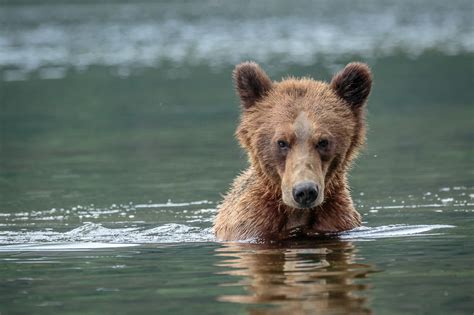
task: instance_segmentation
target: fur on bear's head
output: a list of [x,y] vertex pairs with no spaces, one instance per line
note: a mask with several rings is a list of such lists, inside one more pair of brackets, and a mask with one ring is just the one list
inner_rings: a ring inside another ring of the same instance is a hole
[[347,168],[365,139],[364,108],[371,89],[372,79],[369,67],[362,63],[351,63],[333,77],[330,84],[308,78],[290,78],[274,83],[255,62],[245,62],[236,66],[233,75],[237,91],[240,97],[242,110],[241,121],[236,133],[238,139],[243,148],[249,153],[251,163],[260,174],[268,179],[275,187],[279,187],[283,203],[292,208],[310,208],[320,205],[324,200],[325,195],[331,192],[331,183],[334,177],[344,180]]

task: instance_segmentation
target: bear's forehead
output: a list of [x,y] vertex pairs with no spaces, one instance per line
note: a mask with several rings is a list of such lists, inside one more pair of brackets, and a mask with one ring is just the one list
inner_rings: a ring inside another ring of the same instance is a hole
[[264,100],[260,107],[258,116],[263,119],[262,123],[278,132],[291,133],[298,137],[306,138],[310,134],[318,134],[323,131],[332,134],[347,137],[352,134],[355,126],[354,116],[348,105],[340,98],[336,94],[328,84],[326,83],[309,79],[289,79],[275,84],[271,92]]
[[353,115],[348,105],[339,97],[336,94],[328,84],[323,82],[307,79],[293,80],[287,80],[277,83],[270,96],[267,98],[268,106],[266,110],[270,112],[274,119],[281,122],[293,122],[304,111],[307,115],[307,119],[314,123],[324,124],[328,123],[332,124],[342,122],[352,121]]
[[308,116],[308,115],[305,111],[301,111],[293,122],[292,125],[295,134],[297,138],[305,139],[311,137],[309,136],[315,132],[315,127],[313,123]]
[[280,134],[295,135],[293,136],[299,139],[308,139],[323,134],[329,134],[342,137],[349,137],[352,133],[355,126],[352,118],[342,118],[338,114],[332,113],[325,113],[321,114],[307,111],[308,110],[301,110],[287,115],[272,115],[272,118],[267,121],[267,126],[274,130]]
[[285,94],[294,97],[330,97],[335,95],[334,91],[331,88],[326,82],[313,80],[314,79],[305,78],[297,79],[293,78],[289,78],[280,82],[276,82],[274,86],[274,92],[281,94]]

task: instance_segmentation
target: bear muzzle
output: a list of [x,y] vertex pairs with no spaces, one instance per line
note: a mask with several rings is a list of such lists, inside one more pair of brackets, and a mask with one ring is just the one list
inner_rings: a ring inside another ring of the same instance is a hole
[[293,187],[292,191],[292,195],[295,202],[302,208],[311,208],[314,204],[318,197],[319,193],[319,188],[314,182],[310,181],[306,181],[299,183]]
[[308,209],[313,208],[319,205],[323,202],[324,196],[323,187],[315,182],[311,180],[304,180],[299,182],[298,182],[289,189],[285,189],[282,186],[282,198],[284,203],[288,206],[297,209]]

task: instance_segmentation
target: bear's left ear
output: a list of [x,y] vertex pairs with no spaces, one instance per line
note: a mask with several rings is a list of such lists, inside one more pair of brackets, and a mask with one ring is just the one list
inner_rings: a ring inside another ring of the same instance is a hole
[[361,108],[365,103],[371,91],[372,79],[371,72],[367,64],[361,63],[350,63],[341,71],[334,75],[330,84],[338,96],[344,99],[351,107],[354,110]]
[[236,66],[233,72],[233,76],[235,83],[237,92],[241,100],[242,107],[245,109],[252,107],[255,103],[267,95],[267,94],[272,87],[272,81],[265,72],[261,69],[257,63],[253,62],[245,62]]

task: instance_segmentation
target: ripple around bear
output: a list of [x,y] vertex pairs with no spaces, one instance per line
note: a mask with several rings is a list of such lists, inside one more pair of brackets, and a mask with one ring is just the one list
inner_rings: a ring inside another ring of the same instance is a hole
[[365,106],[372,84],[371,72],[366,64],[351,63],[333,77],[330,84],[308,78],[288,78],[279,82],[272,82],[265,72],[254,62],[247,62],[237,65],[233,74],[237,91],[240,97],[242,112],[236,135],[241,145],[248,153],[250,165],[236,180],[220,206],[214,225],[214,230],[219,240],[242,240],[246,239],[281,240],[296,235],[310,236],[322,233],[337,232],[351,229],[360,225],[360,215],[354,208],[348,187],[346,175],[351,163],[365,140]]

